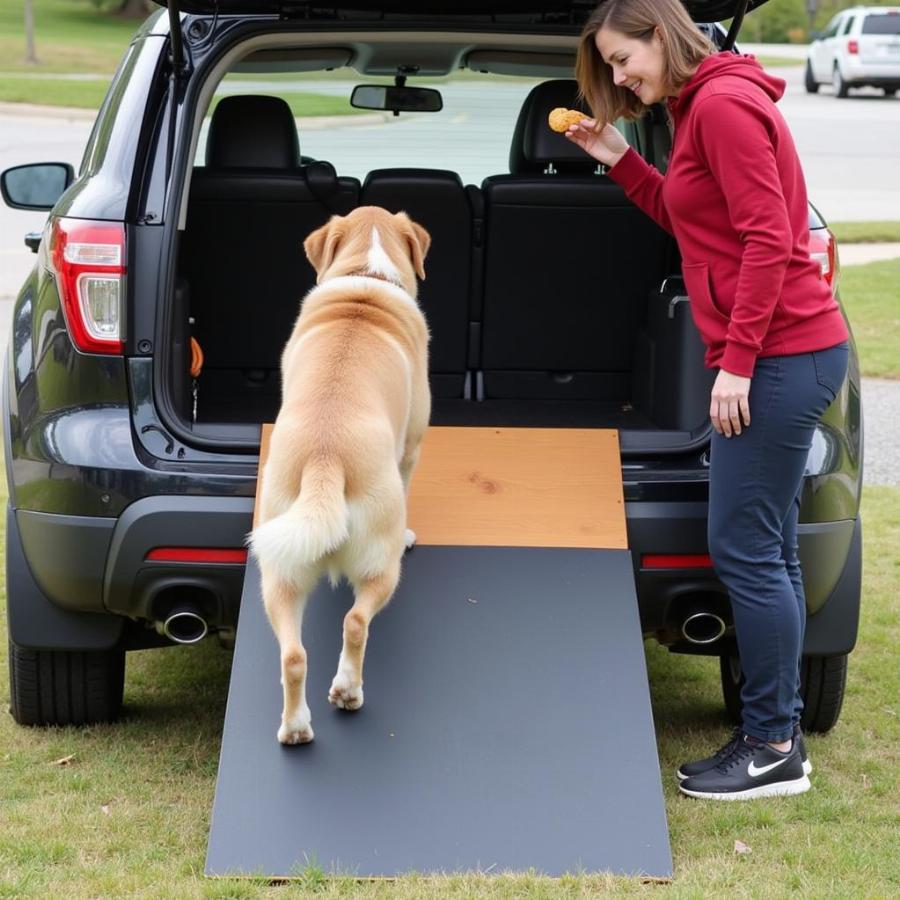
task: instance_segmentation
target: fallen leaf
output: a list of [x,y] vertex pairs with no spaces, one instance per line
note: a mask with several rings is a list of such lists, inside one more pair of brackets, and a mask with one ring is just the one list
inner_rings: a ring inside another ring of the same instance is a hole
[[70,765],[76,758],[74,754],[72,754],[49,763],[49,765],[63,767]]
[[739,840],[735,840],[734,845],[734,853],[739,854],[746,854],[752,852],[750,847],[743,842]]

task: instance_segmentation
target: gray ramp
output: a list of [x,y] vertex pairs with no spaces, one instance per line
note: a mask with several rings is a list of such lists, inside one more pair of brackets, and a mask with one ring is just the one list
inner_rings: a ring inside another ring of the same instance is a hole
[[263,611],[256,563],[248,564],[229,694],[206,868],[207,875],[249,874],[288,878],[312,863],[328,873],[371,877],[418,873],[534,870],[547,875],[600,871],[668,878],[672,867],[630,555],[628,551],[421,546],[406,555],[401,584],[390,605],[372,623],[366,661],[364,708],[354,713],[330,707],[326,698],[340,652],[342,619],[353,600],[349,588],[320,586],[307,609],[303,635],[309,658],[308,695],[316,741],[299,747],[282,747],[275,739],[281,708],[278,648]]

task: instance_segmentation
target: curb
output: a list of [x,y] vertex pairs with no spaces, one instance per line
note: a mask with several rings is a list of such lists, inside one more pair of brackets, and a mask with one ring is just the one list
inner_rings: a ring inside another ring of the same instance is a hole
[[68,120],[80,120],[91,121],[97,116],[97,109],[51,106],[44,106],[26,103],[0,102],[0,115],[27,118],[60,118]]

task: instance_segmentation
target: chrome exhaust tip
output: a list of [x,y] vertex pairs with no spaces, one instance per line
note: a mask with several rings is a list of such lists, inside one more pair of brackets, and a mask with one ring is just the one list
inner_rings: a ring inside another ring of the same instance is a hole
[[681,624],[681,635],[689,642],[696,645],[706,645],[711,644],[720,639],[725,634],[727,627],[726,622],[718,615],[708,612],[698,612],[688,616]]
[[162,624],[162,633],[172,641],[179,644],[196,644],[208,635],[208,625],[202,615],[192,608],[177,608],[171,612]]

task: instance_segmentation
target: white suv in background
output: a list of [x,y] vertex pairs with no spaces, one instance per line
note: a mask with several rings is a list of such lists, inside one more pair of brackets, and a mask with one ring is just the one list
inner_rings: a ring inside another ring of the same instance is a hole
[[805,86],[808,93],[816,93],[821,84],[833,84],[835,97],[846,98],[849,88],[869,86],[882,88],[886,95],[900,91],[900,7],[860,7],[844,9],[830,21],[824,33],[817,36],[809,46],[806,65]]

